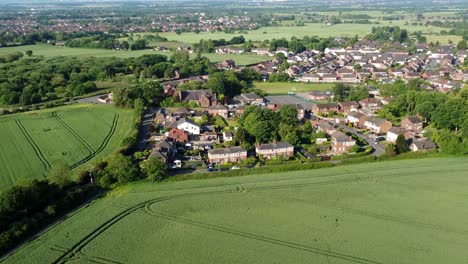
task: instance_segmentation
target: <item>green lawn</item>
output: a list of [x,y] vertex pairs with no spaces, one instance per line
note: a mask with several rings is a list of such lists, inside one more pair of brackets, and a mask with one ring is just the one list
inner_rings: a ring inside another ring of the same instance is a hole
[[466,188],[468,163],[466,158],[432,159],[395,161],[343,166],[324,169],[239,177],[164,183],[160,184],[142,183],[124,187],[79,210],[6,258],[3,263],[191,263],[420,263],[466,263],[468,239],[467,218],[468,214]]
[[132,129],[131,125],[133,116],[130,110],[122,110],[106,105],[75,105],[34,112],[30,112],[0,117],[0,191],[16,183],[18,179],[43,178],[51,167],[60,162],[65,162],[73,168],[83,168],[91,162],[109,155],[119,147],[123,138],[127,136]]
[[[161,54],[169,57],[173,54],[169,50],[168,52],[154,51],[150,49],[134,51],[120,51],[101,49],[79,48],[73,48],[45,45],[31,45],[27,46],[0,48],[0,55],[9,54],[17,51],[24,52],[28,50],[33,50],[33,55],[49,57],[64,56],[91,57],[112,57],[112,56],[124,58],[136,57],[148,54]],[[270,60],[270,57],[260,56],[253,54],[221,54],[207,53],[202,55],[209,58],[213,62],[219,62],[228,59],[233,59],[239,65],[245,65],[263,61]],[[193,59],[197,54],[191,54]]]
[[329,83],[313,83],[291,82],[255,82],[254,84],[256,88],[258,88],[266,92],[271,95],[280,94],[286,94],[289,92],[298,93],[302,92],[319,91],[331,90],[335,84]]

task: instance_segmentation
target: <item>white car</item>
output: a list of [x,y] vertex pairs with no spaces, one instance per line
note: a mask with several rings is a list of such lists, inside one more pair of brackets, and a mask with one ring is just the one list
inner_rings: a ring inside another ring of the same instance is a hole
[[233,170],[238,170],[241,168],[237,166],[234,166],[230,169]]

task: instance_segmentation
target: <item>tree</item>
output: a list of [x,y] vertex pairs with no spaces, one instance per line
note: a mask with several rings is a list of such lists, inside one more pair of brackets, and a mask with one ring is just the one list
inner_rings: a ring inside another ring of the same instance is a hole
[[70,176],[71,176],[71,172],[69,167],[67,163],[63,161],[60,161],[52,167],[49,173],[48,177],[49,181],[59,186],[60,187],[65,187],[71,183],[72,182]]
[[298,113],[296,108],[294,106],[290,105],[283,105],[278,112],[279,114],[281,124],[282,123],[289,125],[294,126],[298,125],[299,121],[297,118]]
[[406,153],[408,150],[408,145],[404,135],[398,135],[396,142],[395,147],[397,154],[399,154]]
[[106,174],[110,176],[114,180],[118,181],[119,183],[123,183],[132,181],[138,179],[138,170],[135,166],[131,158],[123,155],[124,154],[119,154],[114,157],[108,162],[108,166],[106,168]]
[[467,43],[467,41],[466,40],[462,40],[458,42],[457,47],[458,50],[464,50],[468,48]]
[[461,98],[454,98],[448,100],[444,103],[438,106],[432,115],[432,119],[438,128],[446,128],[450,130],[454,130],[456,131],[463,126],[465,120],[468,116],[468,102]]
[[184,50],[176,50],[172,56],[171,55],[171,60],[177,63],[180,63],[188,61],[190,57],[188,51]]
[[157,182],[164,180],[167,176],[167,167],[165,163],[161,158],[157,157],[150,157],[146,162],[146,164],[144,168],[144,171],[147,177],[150,181],[159,181]]
[[348,97],[350,89],[350,87],[351,86],[340,83],[338,83],[334,85],[333,89],[334,97],[335,95],[334,100],[339,102],[346,101],[344,100]]
[[369,93],[366,87],[364,86],[355,86],[351,88],[350,89],[349,94],[349,98],[347,98],[351,101],[359,101],[361,100],[369,97]]
[[28,57],[31,57],[33,53],[33,51],[32,50],[28,50],[25,52]]

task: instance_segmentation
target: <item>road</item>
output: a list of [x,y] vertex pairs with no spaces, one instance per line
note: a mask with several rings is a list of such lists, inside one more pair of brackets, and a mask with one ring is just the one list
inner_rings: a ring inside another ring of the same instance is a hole
[[157,110],[158,109],[149,107],[150,108],[145,109],[142,118],[138,136],[138,143],[137,147],[138,151],[142,151],[148,148],[149,146],[149,140],[151,136],[151,128],[153,121],[154,114],[155,114]]
[[[373,151],[371,155],[379,157],[385,153],[385,148],[381,145],[369,137],[361,133],[360,133],[355,129],[344,125],[338,124],[334,121],[328,121],[331,123],[337,126],[347,132],[351,133],[364,140],[373,148]],[[322,119],[327,120],[322,117],[315,115],[313,115],[320,119]]]
[[357,132],[354,128],[351,128],[344,125],[338,125],[339,127],[340,128],[347,132],[351,133],[359,137],[367,142],[374,150],[371,155],[379,157],[377,156],[379,156],[383,155],[385,152],[385,150],[383,146],[378,143],[377,143],[372,139],[367,136]]

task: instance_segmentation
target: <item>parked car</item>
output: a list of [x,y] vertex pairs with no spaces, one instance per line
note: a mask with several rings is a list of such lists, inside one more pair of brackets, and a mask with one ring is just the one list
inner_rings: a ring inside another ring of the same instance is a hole
[[237,166],[234,166],[230,169],[233,170],[238,170],[241,168]]

